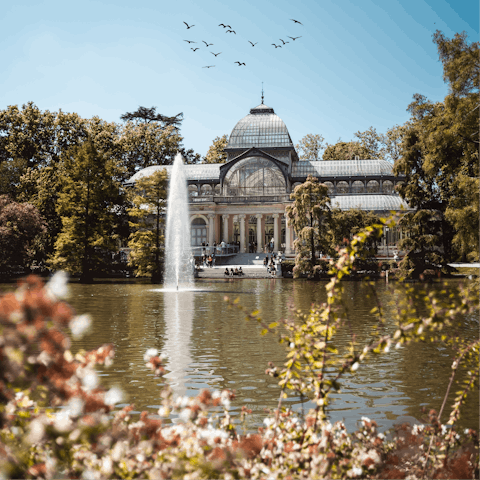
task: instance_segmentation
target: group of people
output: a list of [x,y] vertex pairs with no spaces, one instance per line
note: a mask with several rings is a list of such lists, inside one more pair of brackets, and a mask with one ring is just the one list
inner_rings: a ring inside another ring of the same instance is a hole
[[[277,258],[275,253],[272,253],[271,257],[267,254],[264,259],[264,265],[267,269],[267,272],[273,276],[277,275],[276,274],[276,260]],[[279,258],[277,262],[281,262],[281,258]]]
[[202,255],[202,263],[204,267],[211,267],[215,266],[215,253],[211,253],[213,254],[207,256],[205,253],[203,254]]
[[226,276],[243,275],[244,273],[241,266],[239,267],[234,269],[232,268],[231,267],[230,272],[228,268],[225,269],[224,274]]

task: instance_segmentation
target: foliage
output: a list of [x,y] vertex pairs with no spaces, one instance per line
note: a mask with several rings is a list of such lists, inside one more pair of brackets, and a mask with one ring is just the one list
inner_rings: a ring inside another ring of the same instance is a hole
[[[452,40],[447,39],[438,30],[433,36],[444,68],[444,80],[448,83],[449,93],[442,102],[432,103],[420,94],[415,94],[413,102],[408,107],[412,117],[404,132],[400,158],[395,165],[394,172],[406,175],[405,183],[399,187],[399,193],[419,214],[430,218],[431,230],[422,229],[421,235],[438,235],[443,251],[442,265],[458,256],[472,260],[478,259],[479,245],[479,175],[478,146],[479,118],[476,112],[479,104],[478,77],[480,62],[478,58],[479,42],[468,44],[466,34],[456,34]],[[413,222],[419,221],[415,215],[405,218],[404,228],[413,230],[410,234],[415,234]],[[418,249],[409,251],[408,258],[416,265],[413,256],[419,253]]]
[[172,126],[164,127],[159,123],[155,122],[141,123],[136,124],[132,122],[127,122],[123,128],[120,140],[125,157],[124,159],[127,179],[131,176],[138,170],[153,165],[167,165],[172,164],[175,156],[181,146],[181,138],[176,129]]
[[205,157],[204,163],[209,163],[214,164],[221,163],[225,163],[227,159],[227,155],[224,149],[225,149],[228,143],[228,135],[226,134],[221,137],[216,137],[213,141],[212,145],[210,146],[208,151]]
[[26,203],[19,203],[12,201],[7,195],[0,195],[0,270],[4,271],[11,271],[26,266],[27,268],[31,266],[33,261],[38,259],[43,247],[43,243],[46,233],[45,223],[37,209],[33,205]]
[[286,213],[289,225],[293,227],[297,237],[294,243],[296,254],[294,278],[306,273],[309,277],[316,277],[318,268],[318,257],[320,253],[326,254],[330,252],[330,240],[328,231],[331,215],[330,202],[327,186],[319,183],[316,177],[308,176],[307,181],[296,187],[290,196],[294,203],[286,208]]
[[56,205],[56,209],[62,220],[62,229],[55,242],[55,251],[48,263],[55,269],[64,269],[71,273],[80,273],[82,281],[88,282],[92,280],[94,271],[102,266],[104,253],[116,250],[116,236],[114,232],[116,220],[115,207],[118,203],[119,191],[119,186],[114,180],[116,173],[115,162],[101,154],[96,150],[92,142],[88,141],[79,147],[73,147],[63,156],[59,169],[59,183],[61,187]]
[[159,122],[163,127],[172,126],[179,128],[183,120],[183,113],[180,113],[171,117],[156,113],[156,107],[147,108],[141,106],[134,112],[128,112],[120,116],[120,118],[125,121],[131,121],[136,124],[143,123]]
[[359,156],[360,159],[368,159],[370,155],[369,151],[362,143],[355,141],[348,142],[338,141],[337,143],[332,145],[328,145],[323,155],[323,160],[350,160],[355,158],[355,156]]
[[[342,210],[338,208],[332,209],[330,226],[331,238],[331,250],[335,250],[336,247],[344,247],[362,230],[371,225],[378,224],[380,219],[374,212],[357,209]],[[375,257],[378,238],[370,237],[365,244],[365,249],[362,253],[362,257]]]
[[[476,292],[461,288],[458,295],[442,293],[443,300],[407,287],[405,300],[399,304],[393,329],[386,322],[381,304],[370,313],[379,319],[366,345],[359,345],[354,335],[344,352],[336,344],[336,339],[348,325],[348,313],[341,309],[342,279],[351,274],[354,260],[368,237],[382,231],[384,224],[359,233],[330,265],[332,277],[327,286],[327,302],[305,313],[297,312],[294,319],[265,324],[257,312],[247,312],[235,301],[229,303],[263,326],[263,333],[272,332],[287,348],[287,361],[282,369],[270,363],[266,373],[279,379],[280,393],[278,408],[266,417],[258,434],[240,434],[229,412],[233,393],[203,390],[197,397],[174,398],[168,386],[162,392],[158,419],[143,411],[138,419],[132,417],[133,404],[117,411],[113,417],[108,415],[123,396],[118,389],[104,390],[94,370],[96,364],[111,365],[114,351],[110,344],[93,351],[71,354],[67,327],[79,339],[91,322],[88,316],[75,317],[71,308],[59,300],[67,294],[66,277],[59,272],[45,287],[34,277],[29,277],[15,293],[4,294],[0,301],[0,360],[0,474],[6,478],[167,478],[284,478],[474,478],[478,473],[478,436],[473,429],[458,433],[455,426],[466,397],[478,384],[478,357],[480,340],[468,343],[459,336],[444,333],[447,326],[458,332],[464,315],[479,312]],[[400,348],[414,341],[431,341],[452,346],[456,352],[449,385],[440,412],[430,411],[427,425],[400,425],[389,435],[379,433],[375,422],[363,416],[356,432],[348,433],[342,421],[332,424],[327,419],[330,396],[341,388],[342,378],[354,374],[371,355],[387,355],[390,347]],[[312,400],[316,407],[301,417],[282,405],[287,389]],[[468,372],[458,391],[446,424],[442,420],[448,394],[460,368]],[[147,367],[157,375],[163,375],[162,359],[156,349],[148,349],[144,357]],[[419,315],[416,305],[421,297],[426,308],[424,315]],[[240,417],[241,422],[251,411],[243,406]],[[176,423],[165,422],[172,415],[179,416]]]
[[28,202],[36,207],[46,222],[47,228],[45,243],[45,255],[53,255],[55,241],[62,228],[62,221],[56,209],[56,205],[58,200],[58,195],[61,188],[58,175],[58,167],[50,166],[46,166],[38,169],[28,168],[20,180],[18,200]]
[[408,122],[403,125],[396,125],[389,129],[388,129],[386,133],[380,135],[380,139],[382,146],[380,150],[380,157],[388,160],[395,164],[400,157],[401,153],[401,147],[403,136],[408,128]]
[[164,251],[164,215],[166,207],[167,187],[168,181],[166,169],[155,171],[151,176],[140,178],[133,189],[129,194],[133,206],[127,210],[133,220],[130,224],[132,231],[128,245],[131,250],[129,257],[129,264],[135,268],[136,276],[150,277],[154,283],[160,280],[162,271]]
[[321,160],[321,154],[325,148],[324,140],[325,140],[323,136],[319,134],[307,134],[302,138],[296,146],[296,149],[300,160],[302,161],[306,160],[317,161]]
[[366,150],[368,152],[366,157],[360,157],[371,159],[381,158],[382,154],[381,144],[382,142],[382,135],[378,134],[375,128],[372,125],[369,129],[364,132],[357,131],[354,136],[358,138],[362,145]]

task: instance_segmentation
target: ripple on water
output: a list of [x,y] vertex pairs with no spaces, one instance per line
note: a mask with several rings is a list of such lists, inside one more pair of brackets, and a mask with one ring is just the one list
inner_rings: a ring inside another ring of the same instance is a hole
[[[254,410],[247,424],[252,431],[262,424],[265,408],[277,407],[279,392],[278,381],[264,374],[269,360],[281,367],[285,360],[285,349],[273,335],[260,336],[261,327],[256,323],[245,321],[243,314],[225,304],[223,296],[240,297],[240,304],[250,311],[261,309],[261,318],[267,322],[291,316],[290,307],[308,310],[312,302],[325,301],[324,283],[299,282],[279,279],[274,282],[244,279],[240,282],[208,284],[208,293],[204,284],[198,283],[199,290],[170,294],[148,285],[130,284],[72,285],[70,302],[79,314],[92,313],[93,323],[90,333],[82,339],[73,343],[72,350],[96,348],[103,343],[114,343],[116,353],[113,365],[109,368],[101,367],[98,371],[107,387],[119,385],[139,411],[160,407],[161,390],[168,379],[156,378],[145,366],[143,356],[147,348],[156,348],[167,357],[165,368],[178,394],[193,396],[204,388],[219,389],[225,388],[236,389],[236,399],[231,403],[235,413],[243,403]],[[369,363],[361,366],[354,376],[347,375],[341,381],[342,392],[333,394],[329,414],[332,421],[344,419],[349,429],[355,428],[357,420],[363,415],[374,419],[385,428],[392,425],[396,418],[420,416],[420,407],[439,409],[448,383],[452,354],[450,350],[418,343],[369,359]],[[349,342],[350,329],[355,332],[361,346],[375,320],[368,314],[374,304],[358,282],[345,283],[350,321],[349,327],[334,339],[341,349]],[[478,398],[473,397],[459,421],[462,428],[478,425]],[[284,403],[298,411],[313,407],[313,402],[291,395]],[[387,330],[393,328],[388,325],[389,303],[394,294],[379,283],[377,293],[387,312]],[[478,338],[478,319],[468,319],[465,325],[465,336]]]

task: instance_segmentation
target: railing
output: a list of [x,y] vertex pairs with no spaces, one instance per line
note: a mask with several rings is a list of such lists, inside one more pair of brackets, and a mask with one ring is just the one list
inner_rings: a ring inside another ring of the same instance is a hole
[[210,255],[214,253],[217,257],[233,255],[237,254],[239,251],[239,246],[237,245],[227,244],[224,248],[219,245],[215,246],[217,247],[211,246],[206,247],[200,246],[191,246],[192,252],[195,256],[201,256],[205,253],[206,255]]
[[288,194],[286,195],[258,196],[218,196],[214,197],[214,203],[252,203],[257,202],[268,203],[266,202],[276,203],[288,201],[290,200],[290,196]]

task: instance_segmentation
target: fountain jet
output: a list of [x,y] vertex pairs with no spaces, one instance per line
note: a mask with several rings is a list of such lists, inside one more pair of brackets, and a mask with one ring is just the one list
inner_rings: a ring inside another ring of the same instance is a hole
[[190,224],[188,200],[188,190],[183,161],[181,154],[177,154],[174,162],[169,181],[169,189],[167,203],[166,241],[165,246],[165,279],[164,283],[165,287],[178,290],[184,288],[191,288],[193,283],[193,274],[191,264],[192,253],[190,243],[191,239],[190,234]]

